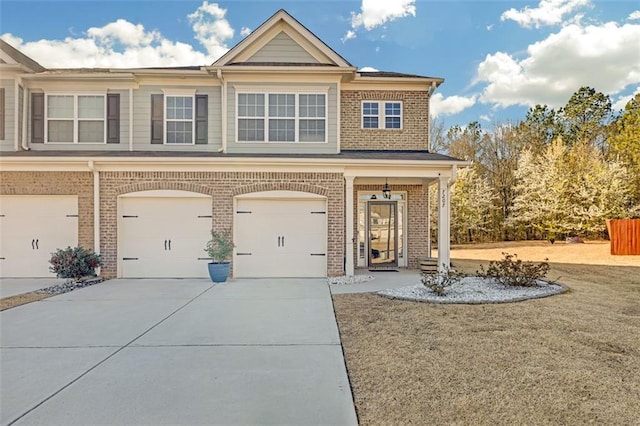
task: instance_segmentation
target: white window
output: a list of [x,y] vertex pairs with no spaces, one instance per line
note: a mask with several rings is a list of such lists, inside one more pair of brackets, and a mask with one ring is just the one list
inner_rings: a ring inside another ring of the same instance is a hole
[[326,102],[327,96],[323,93],[237,93],[237,141],[242,142],[326,142]]
[[194,96],[185,96],[167,95],[165,99],[166,144],[194,144]]
[[402,102],[396,101],[362,101],[362,129],[402,129]]
[[106,95],[47,95],[46,114],[46,142],[53,143],[105,143],[106,135]]

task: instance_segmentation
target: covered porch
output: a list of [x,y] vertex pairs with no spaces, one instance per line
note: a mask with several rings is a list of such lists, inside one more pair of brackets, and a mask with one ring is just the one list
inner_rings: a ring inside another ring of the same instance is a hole
[[[441,272],[450,266],[450,197],[451,187],[455,182],[458,165],[465,165],[465,162],[451,161],[426,164],[418,161],[413,165],[382,164],[374,168],[349,168],[344,171],[345,187],[345,216],[346,220],[345,239],[345,275],[350,276],[363,269],[372,270],[419,269],[421,260],[432,256],[432,231],[430,210],[437,205],[437,265]],[[430,196],[430,189],[435,186],[438,190]]]

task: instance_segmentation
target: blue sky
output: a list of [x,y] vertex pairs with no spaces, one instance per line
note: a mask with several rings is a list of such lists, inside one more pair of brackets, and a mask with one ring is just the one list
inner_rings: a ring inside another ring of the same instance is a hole
[[432,100],[433,115],[448,126],[478,121],[484,126],[523,119],[528,108],[539,103],[558,108],[581,86],[588,85],[611,96],[615,108],[621,108],[634,93],[640,91],[640,3],[628,0],[434,1],[424,0],[287,1],[61,1],[2,0],[0,7],[0,33],[2,38],[46,67],[120,67],[198,65],[211,63],[279,9],[284,8],[303,24],[355,66],[446,78]]

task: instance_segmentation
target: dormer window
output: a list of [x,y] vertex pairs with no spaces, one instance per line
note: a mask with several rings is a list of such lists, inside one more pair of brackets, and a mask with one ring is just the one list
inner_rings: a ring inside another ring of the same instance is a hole
[[308,142],[316,142],[323,143],[327,141],[326,132],[326,125],[327,97],[326,93],[254,93],[237,93],[237,142],[303,143]]
[[396,101],[362,101],[362,129],[402,129],[402,102]]

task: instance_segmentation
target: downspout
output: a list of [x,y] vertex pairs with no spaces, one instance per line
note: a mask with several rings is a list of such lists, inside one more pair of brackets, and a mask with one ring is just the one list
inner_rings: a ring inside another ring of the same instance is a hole
[[133,151],[133,109],[134,111],[133,104],[133,88],[130,88],[129,91],[129,151]]
[[[431,81],[431,86],[427,89],[428,103],[428,115],[427,119],[429,123],[430,120],[430,102],[432,94],[435,92],[437,86],[435,81]],[[427,143],[427,151],[431,153],[431,131],[430,126],[428,126]]]
[[23,116],[22,129],[23,127],[21,145],[22,149],[26,151],[30,150],[30,147],[27,146],[27,139],[28,141],[27,133],[28,127],[27,122],[28,124],[30,117],[26,114],[28,114],[28,92],[27,88],[23,84]]
[[457,165],[454,164],[452,167],[452,174],[448,184],[448,187],[451,188],[455,183],[457,179]]
[[221,147],[218,152],[227,153],[227,90],[227,86],[221,69],[219,67],[217,70],[217,77],[221,82],[221,114],[222,118],[221,129],[222,136]]
[[15,97],[14,106],[14,112],[15,110],[14,119],[14,127],[15,131],[14,140],[14,150],[19,152],[20,146],[19,134],[18,130],[21,123],[19,123],[19,91],[20,83],[22,82],[21,78],[16,78],[14,82]]
[[88,160],[88,166],[89,170],[93,173],[93,197],[94,207],[93,211],[94,219],[94,252],[100,254],[100,188],[99,171],[95,167],[94,160]]

